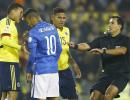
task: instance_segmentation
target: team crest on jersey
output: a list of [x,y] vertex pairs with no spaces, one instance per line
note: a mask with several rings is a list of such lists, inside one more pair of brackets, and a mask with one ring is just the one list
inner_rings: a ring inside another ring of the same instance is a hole
[[9,27],[11,26],[7,25],[6,26],[3,33],[9,33]]
[[66,33],[65,31],[65,35],[68,35],[67,31]]

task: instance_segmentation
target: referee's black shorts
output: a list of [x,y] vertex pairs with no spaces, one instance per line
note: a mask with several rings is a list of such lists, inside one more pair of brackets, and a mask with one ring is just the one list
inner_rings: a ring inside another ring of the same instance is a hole
[[97,90],[100,91],[104,96],[106,89],[107,89],[109,85],[113,85],[117,87],[119,91],[118,90],[119,94],[122,90],[123,91],[127,84],[129,80],[128,81],[127,74],[123,73],[118,74],[120,73],[116,74],[106,74],[102,73],[101,77],[99,79],[93,86],[90,91],[91,93],[93,90]]

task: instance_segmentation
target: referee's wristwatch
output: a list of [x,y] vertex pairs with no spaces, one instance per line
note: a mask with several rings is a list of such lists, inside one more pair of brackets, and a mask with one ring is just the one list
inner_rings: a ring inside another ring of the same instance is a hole
[[108,49],[104,48],[101,50],[103,50],[103,54],[106,54],[106,50]]

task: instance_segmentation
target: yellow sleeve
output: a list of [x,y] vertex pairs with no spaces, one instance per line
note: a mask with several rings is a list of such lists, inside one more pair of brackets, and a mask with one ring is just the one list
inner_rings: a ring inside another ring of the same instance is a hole
[[[0,40],[0,46],[2,46],[1,39]],[[1,27],[0,29],[0,35],[1,33]],[[1,20],[0,22],[0,27],[1,25]],[[1,38],[1,34],[0,36]]]
[[7,36],[3,36],[5,37],[2,37],[1,42],[2,45],[5,45],[19,50],[21,49],[21,46],[19,44],[15,43],[15,41],[11,39]]

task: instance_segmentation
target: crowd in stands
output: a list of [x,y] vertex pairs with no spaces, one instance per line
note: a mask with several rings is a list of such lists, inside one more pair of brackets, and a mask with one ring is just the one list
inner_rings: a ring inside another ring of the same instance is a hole
[[[130,0],[13,0],[23,5],[26,9],[31,7],[39,11],[43,19],[49,22],[50,22],[50,18],[52,11],[52,9],[59,6],[64,8],[67,12],[67,17],[68,15],[66,26],[70,28],[71,32],[71,41],[73,41],[77,43],[84,42],[89,42],[98,37],[104,35],[104,31],[108,30],[107,29],[108,18],[112,15],[118,15],[122,16],[126,23],[125,22],[125,27],[123,31],[123,34],[130,36]],[[84,53],[78,52],[74,50],[71,50],[73,56],[78,63],[82,72],[82,78],[81,80],[77,80],[80,84],[78,87],[79,92],[86,95],[89,94],[89,88],[94,81],[97,77],[99,72],[101,68],[101,65],[100,56],[96,56],[89,53],[88,52]],[[24,66],[21,66],[23,70],[21,72],[22,91],[22,94],[20,94],[20,99],[17,100],[29,100],[26,96],[22,96],[27,94],[30,86],[26,82]],[[13,1],[11,0],[0,0],[0,19],[6,16],[6,13],[8,5]],[[27,26],[22,24],[24,24],[25,23],[20,23],[23,29],[18,32],[22,35]]]

